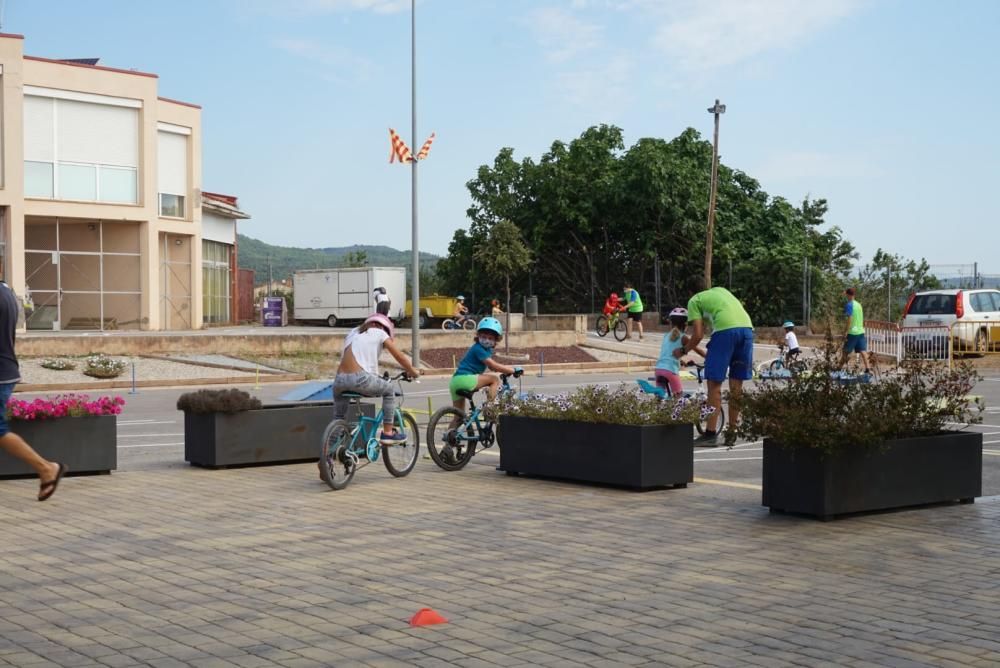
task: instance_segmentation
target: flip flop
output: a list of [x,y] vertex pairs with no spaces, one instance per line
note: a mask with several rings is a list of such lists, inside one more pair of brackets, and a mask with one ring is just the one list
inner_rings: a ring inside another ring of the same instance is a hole
[[40,485],[38,501],[44,501],[51,497],[55,492],[61,479],[68,471],[68,467],[64,463],[59,463],[59,469],[55,478]]

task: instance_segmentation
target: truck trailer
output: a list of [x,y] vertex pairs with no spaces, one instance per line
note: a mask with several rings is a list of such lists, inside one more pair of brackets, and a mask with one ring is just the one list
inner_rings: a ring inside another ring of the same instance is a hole
[[384,287],[391,301],[389,316],[396,323],[404,317],[406,280],[404,267],[361,267],[353,268],[302,270],[293,274],[294,296],[294,317],[296,321],[320,323],[333,327],[339,323],[358,322],[375,312],[374,289]]

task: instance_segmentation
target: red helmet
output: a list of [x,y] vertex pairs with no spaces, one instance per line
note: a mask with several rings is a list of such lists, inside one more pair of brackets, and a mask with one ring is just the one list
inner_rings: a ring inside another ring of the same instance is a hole
[[617,301],[619,298],[618,294],[614,292],[613,291],[610,295],[609,299],[613,301]]
[[365,321],[365,325],[372,323],[377,324],[385,328],[390,338],[394,338],[394,326],[391,320],[385,315],[378,313],[370,315]]

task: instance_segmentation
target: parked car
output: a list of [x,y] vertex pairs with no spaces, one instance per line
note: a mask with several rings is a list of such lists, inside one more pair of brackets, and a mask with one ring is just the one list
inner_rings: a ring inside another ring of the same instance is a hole
[[946,348],[950,337],[954,352],[982,354],[991,349],[1000,350],[1000,289],[979,289],[967,290],[951,289],[918,292],[911,295],[904,310],[903,323],[903,343],[907,350],[926,349],[936,350],[942,347]]

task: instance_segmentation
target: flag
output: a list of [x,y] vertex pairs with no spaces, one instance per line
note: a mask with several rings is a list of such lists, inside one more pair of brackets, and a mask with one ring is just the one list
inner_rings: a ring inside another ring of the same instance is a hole
[[426,141],[425,141],[417,155],[417,160],[422,160],[426,158],[429,152],[431,146],[436,136],[434,132],[432,133]]
[[402,163],[412,162],[414,159],[410,149],[394,130],[395,129],[389,128],[391,148],[389,163],[393,163],[397,159]]

